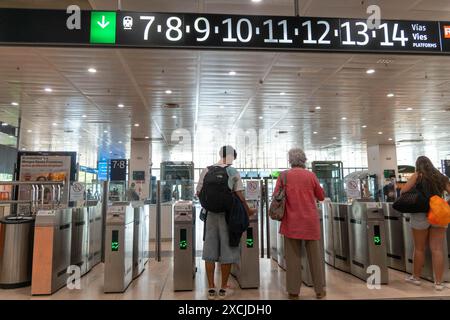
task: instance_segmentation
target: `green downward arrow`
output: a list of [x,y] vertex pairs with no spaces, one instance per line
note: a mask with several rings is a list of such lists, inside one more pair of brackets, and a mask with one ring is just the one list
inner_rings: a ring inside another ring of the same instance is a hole
[[116,40],[116,12],[100,12],[96,11],[91,13],[91,17],[90,40],[91,43],[108,44],[115,44]]

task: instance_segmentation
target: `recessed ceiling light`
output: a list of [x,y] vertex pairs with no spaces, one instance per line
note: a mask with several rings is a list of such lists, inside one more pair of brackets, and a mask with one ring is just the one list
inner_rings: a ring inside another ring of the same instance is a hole
[[105,133],[108,133],[108,131],[106,130],[102,131]]
[[319,132],[314,131],[313,134],[317,134]]
[[294,125],[291,125],[290,128],[294,128]]
[[139,123],[135,123],[134,125],[135,127],[139,127],[140,126]]
[[380,131],[380,132],[377,133],[380,135],[382,135],[384,133]]
[[4,126],[8,126],[8,123],[3,123],[0,125]]
[[287,93],[284,92],[280,92],[280,95],[285,95]]
[[414,109],[410,107],[409,107],[405,109],[408,111],[412,111]]
[[118,104],[119,109],[120,108],[124,108],[124,104]]
[[257,3],[261,2],[263,0],[252,0],[252,2]]
[[261,121],[264,117],[263,116],[259,116],[259,118]]
[[247,134],[249,134],[251,132],[248,130],[244,132]]
[[346,117],[342,117],[342,120],[347,120],[347,118]]
[[424,121],[428,119],[427,118],[423,118],[420,120]]
[[321,106],[316,106],[315,108],[316,110],[320,110],[321,108]]
[[149,136],[145,136],[145,139],[149,139]]
[[13,106],[17,106],[20,105],[16,102],[12,102],[11,105]]
[[166,94],[170,94],[173,92],[170,90],[166,90],[165,92]]
[[372,74],[375,73],[375,70],[373,69],[369,69],[365,72],[368,74]]
[[234,71],[230,71],[228,74],[231,76],[235,76],[236,74],[236,72]]
[[118,141],[119,144],[122,144],[122,141]]
[[387,140],[391,141],[394,139],[390,138]]
[[24,148],[23,146],[22,150],[26,150],[25,146]]
[[367,125],[362,125],[362,128],[367,128]]
[[88,72],[92,73],[96,73],[98,71],[94,68],[90,68],[89,67]]
[[32,130],[30,129],[27,130],[28,133],[32,133]]
[[390,93],[386,95],[388,96],[387,97],[391,98],[395,96],[395,94],[394,93]]
[[112,154],[114,152],[111,151],[108,153]]
[[86,115],[82,115],[82,118],[86,118],[88,116]]
[[336,137],[331,138],[334,140],[335,140],[338,138]]
[[173,114],[172,119],[176,119],[177,117],[178,116],[174,115]]
[[53,126],[57,126],[57,123],[52,123]]
[[46,92],[50,92],[54,91],[50,88],[48,87],[44,89]]

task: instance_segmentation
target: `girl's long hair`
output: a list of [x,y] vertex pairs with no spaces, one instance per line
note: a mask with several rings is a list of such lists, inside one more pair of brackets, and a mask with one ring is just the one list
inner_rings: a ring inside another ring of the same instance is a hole
[[429,158],[424,156],[419,156],[416,161],[416,172],[420,174],[420,180],[425,186],[431,194],[436,195],[441,195],[446,188],[447,184],[449,183],[449,179],[444,175],[436,169]]

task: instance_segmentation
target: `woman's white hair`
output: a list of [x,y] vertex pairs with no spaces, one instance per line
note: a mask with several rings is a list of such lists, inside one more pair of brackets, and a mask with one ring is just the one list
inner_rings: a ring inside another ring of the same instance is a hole
[[289,160],[290,165],[293,167],[300,167],[305,168],[307,159],[305,154],[303,150],[299,148],[294,148],[290,149],[288,154]]

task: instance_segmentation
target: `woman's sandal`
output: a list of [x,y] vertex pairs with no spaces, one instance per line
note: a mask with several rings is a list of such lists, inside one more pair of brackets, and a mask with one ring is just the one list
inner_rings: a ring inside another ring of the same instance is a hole
[[326,291],[324,291],[320,293],[316,293],[316,297],[317,299],[321,299],[325,297],[326,295]]

